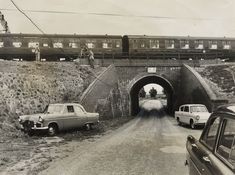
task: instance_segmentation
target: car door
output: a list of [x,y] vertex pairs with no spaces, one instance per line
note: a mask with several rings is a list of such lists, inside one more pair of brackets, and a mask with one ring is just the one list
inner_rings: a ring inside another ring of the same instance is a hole
[[184,112],[184,106],[181,106],[179,109],[178,116],[181,122],[184,122],[183,118]]
[[86,124],[88,119],[87,118],[87,114],[81,107],[76,105],[75,108],[76,116],[76,120],[77,126],[81,126],[85,124],[85,122]]
[[188,139],[187,145],[187,149],[189,153],[190,157],[191,164],[190,167],[192,174],[208,175],[212,175],[216,173],[211,172],[212,166],[214,166],[216,160],[214,154],[213,156],[213,151],[216,144],[217,134],[219,130],[220,124],[220,117],[214,117],[212,118],[211,118],[206,127],[199,141],[195,139]]
[[189,106],[185,106],[184,108],[183,117],[183,122],[189,124]]
[[[225,115],[222,121],[220,136],[219,138],[218,136],[218,144],[216,145],[215,154],[215,156],[221,161],[218,161],[213,164],[212,169],[209,169],[210,171],[215,173],[220,174],[226,175],[235,174],[235,119],[233,118],[229,118],[228,115]],[[216,170],[217,169],[216,173],[214,170]]]
[[76,116],[75,112],[74,107],[73,105],[65,105],[65,107],[63,115],[64,121],[63,123],[64,129],[68,129],[75,128],[76,126]]

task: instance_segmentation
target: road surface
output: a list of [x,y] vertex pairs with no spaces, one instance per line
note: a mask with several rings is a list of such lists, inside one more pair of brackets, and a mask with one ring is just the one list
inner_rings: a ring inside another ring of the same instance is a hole
[[187,135],[191,134],[198,138],[201,132],[200,129],[192,130],[188,127],[177,126],[175,119],[160,112],[161,105],[159,101],[153,100],[148,101],[144,101],[142,105],[144,109],[137,118],[132,120],[120,128],[107,134],[101,138],[95,139],[91,142],[84,141],[80,143],[72,154],[65,158],[55,162],[51,162],[49,168],[40,173],[44,175],[52,174],[69,175],[148,175],[184,175],[188,174],[187,167],[184,166],[186,149],[185,146]]

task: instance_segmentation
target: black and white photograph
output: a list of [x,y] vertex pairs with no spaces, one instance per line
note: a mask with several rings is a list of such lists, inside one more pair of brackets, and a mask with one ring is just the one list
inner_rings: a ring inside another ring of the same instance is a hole
[[235,8],[235,0],[128,0],[0,0],[0,175],[235,175]]

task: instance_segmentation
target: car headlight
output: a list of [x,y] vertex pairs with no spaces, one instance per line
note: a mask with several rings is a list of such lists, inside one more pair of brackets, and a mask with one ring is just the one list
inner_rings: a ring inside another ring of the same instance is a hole
[[43,119],[40,115],[38,121],[42,123],[43,121]]
[[196,119],[199,120],[200,118],[199,114],[198,116],[197,114]]
[[22,120],[19,116],[18,120],[20,124],[22,121]]

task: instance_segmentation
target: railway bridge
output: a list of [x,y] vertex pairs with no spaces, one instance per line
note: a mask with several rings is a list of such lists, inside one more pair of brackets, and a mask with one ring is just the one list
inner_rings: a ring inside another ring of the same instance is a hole
[[[96,111],[104,116],[111,113],[113,117],[117,116],[132,115],[137,115],[140,110],[139,103],[139,92],[142,87],[148,84],[153,83],[157,84],[163,87],[167,96],[167,111],[172,114],[176,108],[177,109],[179,105],[187,103],[201,103],[206,105],[211,112],[217,106],[227,102],[227,100],[218,98],[206,83],[202,77],[197,73],[196,69],[201,67],[200,65],[209,63],[208,61],[183,60],[146,60],[136,59],[134,60],[116,59],[114,60],[106,60],[106,62],[100,61],[95,63],[108,67],[88,88],[81,97],[80,101],[88,111]],[[217,63],[216,60],[210,60],[210,63]]]

